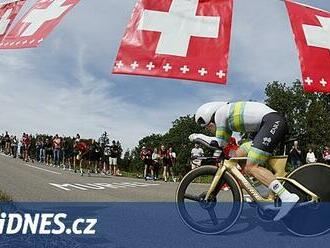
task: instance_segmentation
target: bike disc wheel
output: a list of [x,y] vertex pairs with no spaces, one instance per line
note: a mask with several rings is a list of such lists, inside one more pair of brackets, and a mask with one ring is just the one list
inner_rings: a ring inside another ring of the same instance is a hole
[[283,220],[283,222],[287,229],[292,233],[299,236],[315,236],[320,235],[330,230],[330,186],[330,166],[319,163],[314,163],[312,164],[305,165],[298,168],[288,175],[287,177],[295,180],[320,197],[320,202],[303,206],[303,203],[309,201],[310,197],[303,191],[289,182],[285,182],[284,185],[287,190],[298,195],[300,199],[297,205]]
[[216,189],[210,198],[208,202],[204,202],[204,198],[218,169],[216,166],[204,166],[191,171],[184,177],[179,186],[176,195],[177,208],[182,220],[188,227],[197,232],[204,234],[218,234],[226,231],[233,226],[239,217],[242,210],[243,202],[242,191],[241,191],[237,182],[229,173],[225,172]]

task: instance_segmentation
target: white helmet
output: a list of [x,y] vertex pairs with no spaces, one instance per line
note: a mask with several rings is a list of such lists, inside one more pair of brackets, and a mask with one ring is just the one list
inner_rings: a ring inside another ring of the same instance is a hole
[[198,109],[195,115],[195,119],[196,123],[197,123],[203,127],[209,124],[214,116],[214,115],[219,108],[227,104],[227,102],[210,102],[205,104],[204,104],[198,108]]

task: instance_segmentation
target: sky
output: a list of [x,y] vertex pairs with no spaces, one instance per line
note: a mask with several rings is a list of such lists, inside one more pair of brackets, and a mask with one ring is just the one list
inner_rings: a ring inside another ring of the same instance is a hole
[[[77,132],[84,138],[97,138],[106,130],[110,135],[110,139],[120,140],[125,148],[134,148],[142,137],[155,133],[164,133],[169,129],[176,118],[189,114],[193,114],[200,105],[206,102],[215,100],[224,101],[247,100],[264,101],[264,87],[268,82],[277,81],[290,83],[301,77],[297,51],[284,3],[278,0],[234,0],[234,9],[230,50],[228,80],[227,85],[221,85],[173,79],[110,74],[124,32],[136,0],[81,0],[79,4],[71,10],[63,20],[38,48],[10,50],[0,50],[0,132],[8,131],[19,136],[22,132],[56,134],[74,136]],[[329,0],[301,0],[297,1],[330,11]],[[28,0],[22,14],[36,1]]]

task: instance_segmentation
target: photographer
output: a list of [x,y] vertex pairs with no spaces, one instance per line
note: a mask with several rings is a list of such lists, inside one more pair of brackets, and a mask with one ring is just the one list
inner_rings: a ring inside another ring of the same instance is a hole
[[289,153],[291,164],[295,170],[297,168],[302,164],[301,159],[301,153],[302,153],[298,146],[298,141],[294,141],[294,146],[293,144],[292,148]]
[[198,158],[204,156],[204,152],[202,148],[200,148],[198,144],[195,144],[195,146],[191,151],[191,168],[192,170],[200,166],[201,166],[201,162],[203,162]]

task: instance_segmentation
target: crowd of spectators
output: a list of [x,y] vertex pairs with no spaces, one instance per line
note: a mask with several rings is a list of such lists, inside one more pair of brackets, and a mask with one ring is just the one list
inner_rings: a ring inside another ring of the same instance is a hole
[[[330,151],[328,146],[324,146],[321,156],[323,156],[321,158],[317,158],[312,148],[309,148],[307,154],[306,152],[306,156],[305,160],[307,164],[314,163],[320,161],[321,161],[327,164],[330,164]],[[294,169],[299,167],[299,166],[303,164],[303,156],[302,149],[298,146],[298,141],[294,141],[293,145],[290,151],[289,152],[289,160]]]
[[[27,162],[43,164],[47,166],[58,167],[64,170],[71,170],[82,175],[94,173],[109,174],[117,176],[121,175],[118,165],[118,161],[121,157],[122,153],[122,148],[120,142],[114,140],[110,142],[108,135],[105,131],[98,140],[90,139],[82,139],[78,133],[75,137],[67,137],[56,134],[54,136],[44,135],[34,135],[23,133],[20,138],[6,132],[0,135],[0,151],[6,155]],[[176,181],[173,168],[176,166],[176,154],[171,146],[167,147],[162,145],[154,148],[143,146],[140,152],[140,158],[143,162],[144,166],[143,176],[145,180],[157,180],[162,178],[166,182],[170,180]],[[298,146],[298,141],[294,141],[293,145],[289,152],[289,161],[294,169],[303,164],[304,160],[302,149]],[[324,146],[321,158],[317,158],[313,150],[309,148],[305,159],[306,163],[314,163],[320,161],[330,165],[330,150],[328,146]],[[191,151],[190,164],[192,170],[202,165],[203,160],[204,151],[197,143]],[[239,147],[234,137],[232,137],[229,142],[227,147],[221,152],[227,157],[231,157],[233,152]],[[213,157],[218,157],[220,151],[215,151]]]
[[174,174],[173,168],[176,163],[176,154],[171,147],[165,148],[165,146],[161,144],[160,148],[151,148],[143,146],[140,153],[140,157],[144,164],[144,175],[145,180],[150,180],[148,179],[155,180],[160,179],[160,172],[162,169],[162,179],[166,182],[170,180],[171,177],[174,182],[177,180]]
[[6,155],[15,158],[21,159],[26,162],[45,164],[46,166],[59,167],[63,168],[63,170],[73,170],[75,173],[79,171],[82,176],[86,171],[89,176],[92,173],[99,173],[115,175],[121,175],[118,166],[118,160],[121,156],[122,150],[120,142],[113,140],[111,145],[106,131],[97,141],[93,139],[81,139],[79,133],[74,137],[67,137],[56,134],[54,136],[44,135],[34,135],[23,133],[20,139],[13,135],[9,135],[7,131],[6,133],[0,136],[0,151]]
[[[330,165],[330,150],[328,146],[324,146],[323,151],[321,155],[321,158],[317,158],[312,148],[308,148],[308,152],[306,154],[305,161],[303,159],[303,154],[302,150],[299,146],[297,140],[293,142],[293,145],[289,151],[288,160],[292,167],[292,169],[295,169],[302,165],[305,162],[308,164],[313,163],[320,161]],[[203,149],[196,143],[195,146],[191,151],[191,160],[190,164],[192,170],[202,165],[204,153]],[[234,156],[235,152],[239,146],[236,142],[236,139],[233,137],[231,137],[227,145],[223,150],[223,155],[228,158]],[[209,163],[207,164],[213,164],[209,160],[205,160]],[[213,157],[219,157],[214,154]]]

